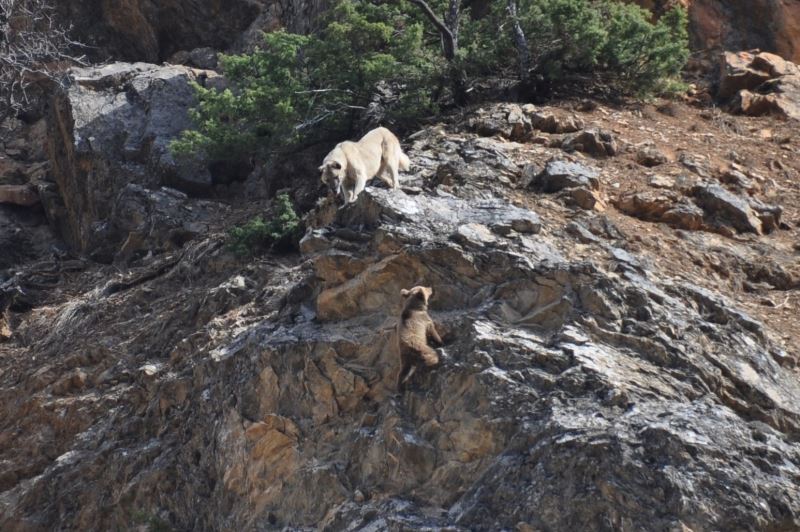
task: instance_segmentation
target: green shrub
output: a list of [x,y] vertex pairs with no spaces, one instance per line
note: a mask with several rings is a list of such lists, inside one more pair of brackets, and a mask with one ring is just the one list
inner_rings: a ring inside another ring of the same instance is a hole
[[[280,31],[264,35],[264,47],[250,54],[221,56],[220,65],[232,87],[221,92],[195,85],[198,102],[191,115],[196,129],[184,132],[171,146],[175,154],[201,154],[212,160],[229,160],[255,156],[261,162],[274,161],[302,144],[353,136],[366,110],[376,110],[381,122],[399,131],[414,127],[421,118],[439,113],[459,87],[484,77],[505,77],[540,80],[538,87],[566,82],[600,83],[621,93],[644,95],[672,86],[688,56],[687,17],[683,10],[677,7],[652,24],[648,12],[634,5],[611,0],[517,0],[517,22],[527,38],[528,71],[519,71],[518,52],[506,1],[493,2],[488,14],[476,19],[462,13],[455,60],[448,63],[443,57],[440,38],[418,7],[406,1],[386,2],[379,0],[338,0],[322,19],[319,32],[307,37]],[[446,0],[430,0],[431,7],[438,13],[444,13]]]
[[[646,95],[663,90],[674,83],[688,57],[687,13],[680,7],[673,8],[656,23],[649,22],[650,13],[635,5],[612,0],[518,0],[518,19],[527,39],[530,62],[528,76],[555,85],[565,81],[579,81],[587,85],[599,84],[610,87],[623,94]],[[517,52],[509,30],[503,31],[510,23],[505,2],[496,2],[488,15],[481,20],[470,23],[470,30],[463,35],[463,51],[470,73],[484,75],[490,71],[514,72]]]
[[220,66],[232,87],[223,91],[194,86],[199,104],[190,113],[196,129],[185,132],[170,145],[175,155],[202,154],[211,159],[229,159],[255,155],[268,161],[291,149],[301,140],[310,143],[325,137],[348,136],[364,110],[383,93],[390,92],[395,96],[388,102],[383,102],[385,122],[389,124],[409,124],[421,116],[435,111],[430,88],[438,72],[435,53],[423,43],[423,25],[409,19],[395,3],[376,4],[368,1],[342,0],[324,17],[322,30],[317,35],[303,36],[280,31],[264,35],[265,46],[251,54],[220,56]]
[[302,231],[301,219],[297,215],[287,194],[278,194],[273,203],[272,216],[267,222],[261,217],[253,218],[244,225],[232,228],[229,232],[229,248],[238,255],[243,256],[253,255],[257,252],[271,247],[275,249],[284,250],[295,248]]
[[606,23],[607,38],[599,56],[604,71],[610,74],[616,83],[622,90],[642,95],[667,90],[673,86],[689,56],[687,21],[687,15],[684,9],[676,7],[667,12],[654,25],[648,21],[649,12],[635,5],[615,2],[604,2],[601,7]]
[[265,35],[265,48],[248,55],[221,55],[219,63],[234,88],[219,91],[194,85],[198,103],[190,113],[196,129],[184,131],[180,138],[170,145],[175,154],[201,153],[212,159],[231,160],[259,153],[265,155],[297,140],[298,132],[296,126],[310,111],[314,100],[301,92],[307,87],[304,61],[299,58],[299,52],[309,43],[309,37],[279,31]]

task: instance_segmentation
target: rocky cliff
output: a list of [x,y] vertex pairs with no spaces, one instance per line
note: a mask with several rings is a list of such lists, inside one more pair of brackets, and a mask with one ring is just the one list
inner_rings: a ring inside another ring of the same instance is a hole
[[[588,100],[557,101],[545,106],[494,104],[466,109],[401,139],[413,165],[397,192],[371,185],[354,204],[341,209],[319,189],[316,155],[299,157],[278,180],[300,205],[320,197],[305,218],[307,229],[298,252],[241,259],[226,247],[226,230],[266,210],[264,183],[251,168],[214,169],[174,159],[166,145],[188,123],[186,111],[193,101],[189,82],[222,86],[206,47],[237,47],[280,14],[299,24],[316,3],[217,2],[63,4],[107,50],[156,61],[171,55],[190,66],[118,63],[74,70],[41,116],[7,123],[0,150],[0,530],[409,530],[796,530],[800,528],[800,162],[797,132],[797,67],[770,53],[730,53],[722,56],[718,96],[742,116],[676,100],[614,105]],[[442,366],[417,373],[403,394],[393,388],[399,363],[394,337],[402,290],[419,283],[434,287],[431,314],[443,335]],[[193,22],[226,11],[219,24]],[[733,3],[725,3],[726,17],[739,12]]]
[[88,47],[84,51],[97,60],[115,59],[119,60],[157,62],[163,61],[179,52],[202,48],[211,48],[216,50],[243,49],[259,43],[259,32],[284,27],[296,32],[308,31],[313,20],[328,4],[320,0],[227,0],[171,0],[155,2],[148,0],[68,0],[55,2],[60,19],[69,23],[75,36]]
[[680,4],[688,10],[690,22],[690,34],[693,48],[698,51],[743,50],[756,48],[778,54],[791,61],[800,62],[800,4],[790,0],[737,0],[733,1],[717,0],[633,0],[658,14],[676,4]]
[[[117,266],[105,266],[62,254],[35,262],[16,262],[3,286],[6,341],[0,348],[0,528],[7,530],[88,529],[392,529],[423,528],[537,530],[793,530],[800,526],[800,390],[796,309],[800,305],[798,147],[791,125],[773,118],[730,117],[676,103],[620,110],[584,101],[547,107],[491,105],[417,132],[405,144],[414,166],[399,192],[369,187],[354,205],[341,209],[325,198],[309,214],[300,254],[243,261],[227,251],[221,231],[259,205],[185,195],[140,168],[157,167],[159,138],[151,105],[132,122],[114,122],[126,109],[187,75],[182,69],[135,66],[78,72],[53,120],[59,125],[50,150],[70,234],[92,227],[91,219],[69,216],[71,198],[109,206],[119,232],[106,234]],[[400,289],[421,283],[435,287],[432,311],[445,340],[443,366],[416,375],[403,395],[393,390],[398,361],[393,339]],[[126,169],[127,185],[92,186],[110,168]]]

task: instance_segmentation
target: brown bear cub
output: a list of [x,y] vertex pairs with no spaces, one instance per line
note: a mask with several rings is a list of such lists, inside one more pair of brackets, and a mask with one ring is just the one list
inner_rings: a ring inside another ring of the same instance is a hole
[[438,365],[440,361],[437,352],[428,345],[428,339],[433,340],[436,344],[441,345],[442,341],[431,318],[428,313],[428,302],[433,293],[432,287],[417,286],[408,290],[400,290],[404,300],[402,313],[397,328],[397,335],[401,365],[397,383],[397,391],[402,391],[406,382],[413,374],[419,364],[429,367]]

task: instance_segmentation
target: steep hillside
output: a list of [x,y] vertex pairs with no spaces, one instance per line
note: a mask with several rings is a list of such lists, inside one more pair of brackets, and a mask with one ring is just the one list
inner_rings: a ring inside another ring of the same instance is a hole
[[[400,192],[369,188],[354,205],[339,210],[326,199],[310,215],[300,255],[239,260],[226,250],[220,230],[255,206],[236,203],[218,210],[205,230],[180,248],[138,256],[123,270],[70,259],[20,267],[16,280],[39,297],[33,309],[10,313],[14,334],[2,349],[1,528],[14,530],[159,527],[182,529],[268,529],[294,527],[394,529],[425,527],[535,530],[692,529],[792,530],[800,526],[800,422],[796,309],[800,304],[797,233],[800,224],[797,145],[791,124],[766,118],[735,118],[674,103],[630,109],[568,101],[551,107],[489,106],[413,134],[405,144],[415,167]],[[421,282],[434,287],[433,315],[445,332],[444,366],[415,376],[406,394],[394,393],[397,360],[392,338],[401,289]]]
[[[352,205],[341,206],[319,179],[318,166],[331,144],[313,144],[267,172],[255,158],[209,164],[169,150],[170,142],[192,124],[188,110],[196,103],[193,87],[224,88],[231,84],[217,69],[216,51],[250,49],[263,29],[307,30],[324,1],[59,2],[59,14],[91,48],[89,58],[121,60],[71,69],[65,83],[42,87],[43,101],[0,126],[0,530],[515,530],[793,531],[800,529],[800,95],[800,67],[773,54],[741,51],[756,46],[796,59],[795,10],[789,2],[763,2],[751,13],[743,3],[696,0],[687,4],[701,81],[673,100],[601,100],[565,95],[541,105],[478,100],[485,94],[511,94],[477,84],[463,108],[448,111],[399,139],[412,164],[397,191],[373,182]],[[401,310],[401,290],[420,284],[434,288],[430,312],[444,340],[441,366],[416,372],[403,393],[396,389],[399,360],[395,329]],[[284,191],[304,217],[305,232],[297,250],[240,256],[231,251],[229,229],[273,212],[271,198]],[[675,2],[640,2],[658,15]]]

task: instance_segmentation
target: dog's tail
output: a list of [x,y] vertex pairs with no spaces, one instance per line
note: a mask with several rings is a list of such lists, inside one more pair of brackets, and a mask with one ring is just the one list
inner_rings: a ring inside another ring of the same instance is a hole
[[399,169],[406,172],[410,170],[410,160],[406,154],[401,151],[399,157]]

